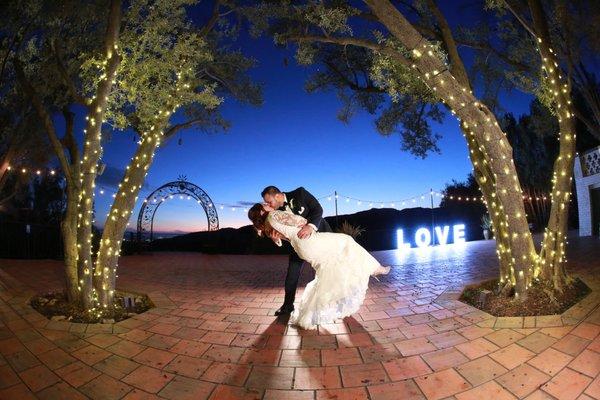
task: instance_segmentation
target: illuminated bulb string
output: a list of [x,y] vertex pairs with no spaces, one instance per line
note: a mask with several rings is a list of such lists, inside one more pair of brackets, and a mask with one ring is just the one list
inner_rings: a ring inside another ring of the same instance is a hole
[[[367,200],[341,194],[337,193],[337,199],[341,204],[350,203],[360,206],[365,206],[383,208],[405,208],[404,206],[414,205],[420,201],[428,200],[432,195],[440,199],[447,198],[448,200],[468,203],[485,202],[483,196],[444,196],[443,192],[433,191],[422,192],[422,194],[400,200],[385,201],[377,200]],[[55,175],[57,170],[51,169],[46,170],[22,168],[8,166],[6,170],[24,174],[28,173],[40,176],[46,173],[50,175]],[[248,207],[243,205],[228,203],[218,203],[216,202],[208,205],[209,207],[213,206],[222,211],[228,211],[235,212],[239,211],[248,212]],[[149,200],[143,200],[156,203],[174,199],[181,199],[192,200],[192,197],[188,195],[170,195],[160,198],[156,198]],[[117,194],[114,190],[96,184],[96,188],[99,195],[108,196],[116,198]],[[531,202],[536,201],[546,202],[550,197],[546,195],[540,196],[529,196],[523,195],[523,200]],[[324,196],[318,197],[318,200],[326,200],[329,202],[333,201],[336,195],[332,193]],[[201,200],[196,200],[197,204],[201,204]]]

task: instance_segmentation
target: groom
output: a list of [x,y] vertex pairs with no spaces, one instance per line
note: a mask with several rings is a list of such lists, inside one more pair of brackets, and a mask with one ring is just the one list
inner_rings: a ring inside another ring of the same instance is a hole
[[[265,203],[269,205],[271,208],[283,211],[289,211],[306,219],[308,223],[302,227],[298,233],[298,237],[302,239],[308,238],[313,233],[317,231],[324,232],[331,232],[331,228],[327,222],[323,217],[323,210],[317,199],[302,186],[290,192],[281,192],[276,186],[268,186],[262,191],[261,195]],[[292,248],[289,258],[289,262],[285,282],[285,298],[284,303],[275,313],[276,316],[288,314],[294,310],[294,303],[297,286],[303,263],[303,261]]]

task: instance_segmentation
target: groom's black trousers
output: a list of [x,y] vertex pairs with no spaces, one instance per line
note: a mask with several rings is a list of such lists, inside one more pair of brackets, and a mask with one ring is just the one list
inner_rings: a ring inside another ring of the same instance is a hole
[[296,291],[299,279],[304,262],[296,253],[293,249],[289,257],[289,261],[285,283],[285,299],[283,304],[282,309],[291,310],[294,304]]

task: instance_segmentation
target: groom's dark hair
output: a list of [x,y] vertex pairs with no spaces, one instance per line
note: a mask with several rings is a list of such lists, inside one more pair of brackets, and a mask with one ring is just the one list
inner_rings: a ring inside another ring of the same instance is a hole
[[264,197],[266,194],[273,195],[280,193],[283,193],[275,186],[267,186],[266,189],[265,187],[261,193],[261,197]]

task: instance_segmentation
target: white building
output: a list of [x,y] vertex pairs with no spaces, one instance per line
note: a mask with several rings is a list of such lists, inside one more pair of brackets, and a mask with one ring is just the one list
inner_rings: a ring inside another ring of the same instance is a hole
[[579,236],[599,235],[600,225],[600,146],[577,156],[574,167],[578,206],[579,222]]

